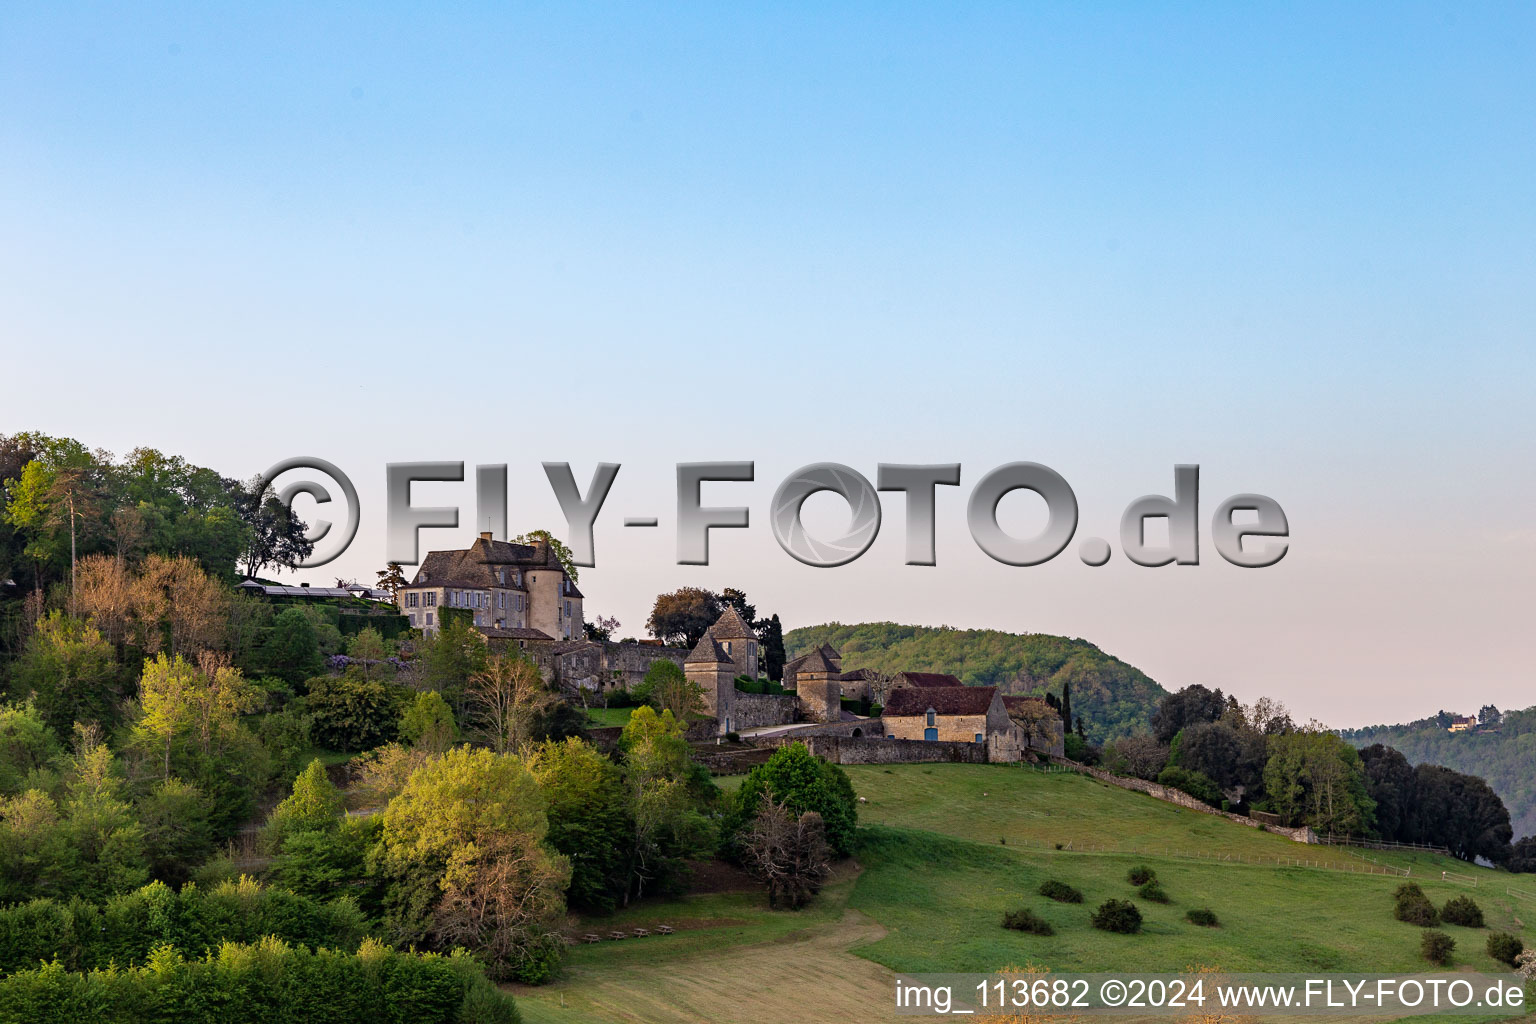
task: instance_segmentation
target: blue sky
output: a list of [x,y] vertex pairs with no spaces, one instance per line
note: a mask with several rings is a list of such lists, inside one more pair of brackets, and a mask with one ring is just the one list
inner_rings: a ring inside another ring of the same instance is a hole
[[[1175,687],[1194,681],[1282,699],[1339,725],[1532,701],[1536,330],[1536,13],[1522,5],[1301,5],[1265,10],[1220,5],[368,6],[40,5],[8,11],[0,27],[0,322],[9,374],[0,430],[46,429],[120,452],[146,443],[244,477],[289,454],[319,454],[349,470],[364,497],[363,531],[349,555],[310,578],[371,574],[381,556],[383,463],[416,458],[510,463],[514,527],[560,523],[538,462],[623,462],[584,585],[590,605],[639,632],[651,594],[686,583],[740,586],[791,624],[883,618],[1084,635]],[[1016,458],[1048,463],[1072,482],[1084,512],[1079,536],[1113,536],[1120,509],[1139,494],[1169,491],[1175,462],[1203,465],[1203,519],[1227,493],[1258,490],[1282,502],[1296,533],[1291,556],[1271,570],[1236,571],[1204,547],[1200,568],[1086,567],[1070,555],[1029,571],[990,563],[964,534],[964,495],[986,470]],[[940,495],[938,568],[903,567],[899,504],[871,552],[843,570],[805,570],[776,548],[765,515],[776,482],[799,464],[961,461],[962,488]],[[697,571],[672,564],[671,467],[692,459],[756,459],[759,481],[718,498],[753,506],[755,528],[714,538],[717,565]],[[473,519],[469,484],[421,492],[465,505],[464,531],[425,536],[429,548],[462,542]],[[617,524],[627,514],[661,514],[664,529],[641,537]]]

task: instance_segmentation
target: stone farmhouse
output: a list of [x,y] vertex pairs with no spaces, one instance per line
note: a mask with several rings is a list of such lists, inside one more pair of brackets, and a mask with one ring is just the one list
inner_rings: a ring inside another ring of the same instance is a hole
[[886,739],[895,739],[986,744],[989,761],[1018,760],[1029,744],[1019,725],[1011,719],[996,687],[957,686],[906,686],[891,691],[882,716],[882,725]]

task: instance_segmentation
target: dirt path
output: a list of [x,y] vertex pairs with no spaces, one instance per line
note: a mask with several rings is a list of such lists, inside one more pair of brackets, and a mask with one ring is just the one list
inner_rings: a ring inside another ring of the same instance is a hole
[[861,913],[848,909],[837,922],[810,927],[778,940],[683,958],[669,958],[647,966],[607,966],[570,969],[560,983],[539,989],[517,988],[518,1006],[527,1024],[618,1022],[625,1024],[768,1024],[860,1024],[893,1020],[889,1010],[894,974],[853,954],[848,950],[883,938],[885,929]]

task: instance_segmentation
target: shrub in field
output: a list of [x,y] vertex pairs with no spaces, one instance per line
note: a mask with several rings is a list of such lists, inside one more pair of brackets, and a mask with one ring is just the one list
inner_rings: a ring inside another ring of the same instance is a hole
[[1055,880],[1046,880],[1039,888],[1039,894],[1061,903],[1083,903],[1083,896],[1081,892],[1069,885]]
[[1447,901],[1441,911],[1441,917],[1445,923],[1472,928],[1480,928],[1484,926],[1483,912],[1477,903],[1467,896],[1459,896]]
[[1415,883],[1405,883],[1394,892],[1395,906],[1394,915],[1397,920],[1427,928],[1437,926],[1440,922],[1439,912]]
[[1133,885],[1140,886],[1155,880],[1156,876],[1154,871],[1149,867],[1145,865],[1138,865],[1130,870],[1127,877],[1129,882]]
[[1494,932],[1487,938],[1486,949],[1488,955],[1497,961],[1514,967],[1524,948],[1522,940],[1512,934],[1501,932]]
[[1101,904],[1091,917],[1091,925],[1097,929],[1124,934],[1136,933],[1141,929],[1142,916],[1138,908],[1127,900],[1111,899]]
[[1193,924],[1204,927],[1219,927],[1219,922],[1214,912],[1208,909],[1190,909],[1186,915],[1188,921]]
[[1444,932],[1437,929],[1430,929],[1423,933],[1421,943],[1421,952],[1425,959],[1440,966],[1448,966],[1451,962],[1451,958],[1456,944],[1454,940]]
[[1169,897],[1158,881],[1153,880],[1139,887],[1137,891],[1140,898],[1155,903],[1165,904],[1169,902]]
[[1022,908],[1004,914],[1002,922],[1004,928],[1021,931],[1031,934],[1048,936],[1053,934],[1054,930],[1050,924],[1027,908]]

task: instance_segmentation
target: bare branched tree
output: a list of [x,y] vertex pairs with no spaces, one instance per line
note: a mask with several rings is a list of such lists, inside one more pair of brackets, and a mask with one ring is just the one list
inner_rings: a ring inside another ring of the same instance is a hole
[[743,844],[748,870],[766,885],[770,906],[778,906],[781,901],[791,909],[798,909],[810,901],[820,890],[831,871],[830,852],[826,840],[824,822],[819,814],[811,810],[796,817],[781,803],[775,802],[770,793],[764,791],[762,803]]
[[498,753],[511,753],[533,739],[534,728],[559,698],[548,689],[536,665],[526,659],[510,655],[492,655],[487,661],[485,669],[470,677],[465,695],[478,731],[484,741]]

